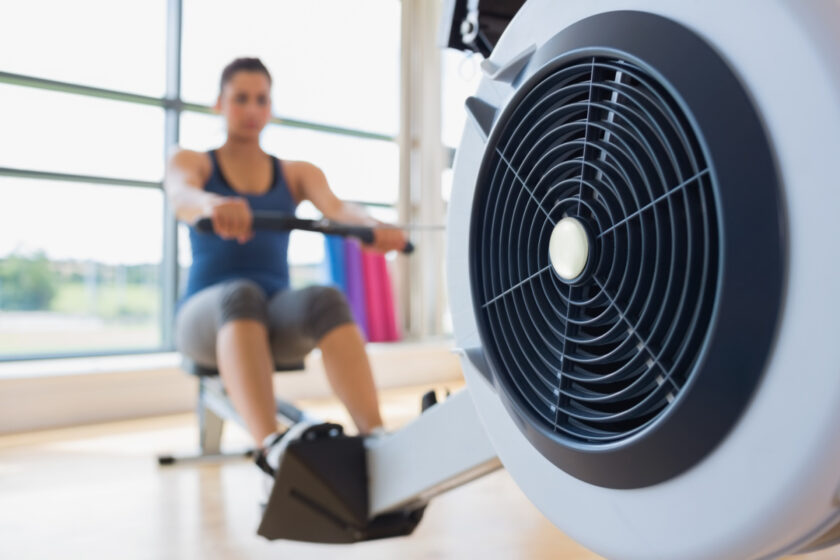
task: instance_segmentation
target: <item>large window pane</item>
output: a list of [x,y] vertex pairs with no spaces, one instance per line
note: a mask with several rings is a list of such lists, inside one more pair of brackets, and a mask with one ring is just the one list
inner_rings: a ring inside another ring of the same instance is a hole
[[165,91],[166,0],[27,0],[18,2],[4,2],[0,19],[0,71],[10,72],[110,89],[126,91],[160,97]]
[[151,349],[160,347],[160,266],[162,258],[163,204],[162,191],[154,189],[94,185],[0,177],[0,198],[14,203],[0,204],[0,358],[25,355]]
[[[340,198],[368,202],[395,204],[398,196],[399,170],[399,151],[396,142],[372,140],[276,125],[269,125],[263,133],[262,143],[265,150],[283,159],[309,161],[318,166],[324,171],[332,189]],[[181,146],[197,150],[207,150],[221,145],[225,139],[224,123],[220,117],[196,113],[183,113],[181,119]]]
[[268,67],[274,78],[273,107],[274,113],[291,118],[373,131],[396,135],[398,128],[400,33],[400,1],[395,0],[243,0],[233,5],[227,0],[184,0],[182,56],[183,66],[182,90],[184,99],[205,104],[214,104],[218,91],[220,74],[225,65],[235,58],[243,56],[259,56]]
[[163,171],[163,112],[161,108],[15,86],[0,84],[0,166],[55,172],[157,181],[161,179]]
[[481,59],[480,55],[474,54],[469,54],[451,49],[445,49],[442,55],[442,140],[445,146],[457,147],[460,142],[466,116],[464,105],[466,98],[476,93],[481,77],[480,63]]

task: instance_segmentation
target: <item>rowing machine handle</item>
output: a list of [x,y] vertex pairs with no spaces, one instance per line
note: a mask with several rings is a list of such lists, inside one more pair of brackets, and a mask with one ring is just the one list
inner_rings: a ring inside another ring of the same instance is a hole
[[[314,231],[326,234],[355,238],[366,244],[371,244],[374,240],[374,229],[366,226],[358,226],[338,223],[326,220],[306,220],[287,215],[268,212],[255,212],[253,216],[253,229],[260,230],[289,231],[294,230]],[[200,233],[213,233],[213,227],[211,218],[205,217],[197,220],[194,226]],[[409,241],[401,252],[408,254],[413,252],[416,247]]]

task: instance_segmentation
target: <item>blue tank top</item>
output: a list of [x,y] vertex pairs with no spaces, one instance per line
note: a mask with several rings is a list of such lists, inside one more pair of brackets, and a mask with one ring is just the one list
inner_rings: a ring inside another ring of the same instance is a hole
[[[257,231],[248,242],[241,244],[235,240],[224,240],[216,235],[201,233],[190,227],[190,238],[193,261],[189,273],[185,292],[178,305],[200,290],[226,280],[242,278],[249,279],[261,286],[269,298],[277,292],[288,288],[290,283],[287,256],[289,232]],[[293,214],[296,207],[283,175],[280,161],[272,155],[273,177],[270,189],[262,195],[243,194],[234,190],[222,174],[214,150],[209,153],[212,163],[212,173],[204,187],[205,191],[224,196],[234,196],[246,199],[253,211],[263,210],[280,211]]]

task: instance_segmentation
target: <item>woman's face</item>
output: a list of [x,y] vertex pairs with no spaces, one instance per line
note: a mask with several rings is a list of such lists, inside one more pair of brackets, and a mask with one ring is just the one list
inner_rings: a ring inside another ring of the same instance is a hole
[[271,114],[270,86],[268,78],[264,73],[256,71],[246,71],[242,70],[235,73],[225,84],[217,101],[216,108],[226,119],[228,135],[245,138],[259,137],[260,133],[269,121]]

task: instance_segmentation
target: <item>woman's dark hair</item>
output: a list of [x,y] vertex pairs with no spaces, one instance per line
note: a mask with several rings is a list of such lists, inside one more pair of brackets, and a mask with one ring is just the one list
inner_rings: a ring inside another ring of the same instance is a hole
[[270,86],[272,81],[269,71],[259,58],[237,58],[227,65],[222,72],[220,83],[220,92],[223,90],[224,86],[237,72],[242,71],[260,72],[266,75]]

